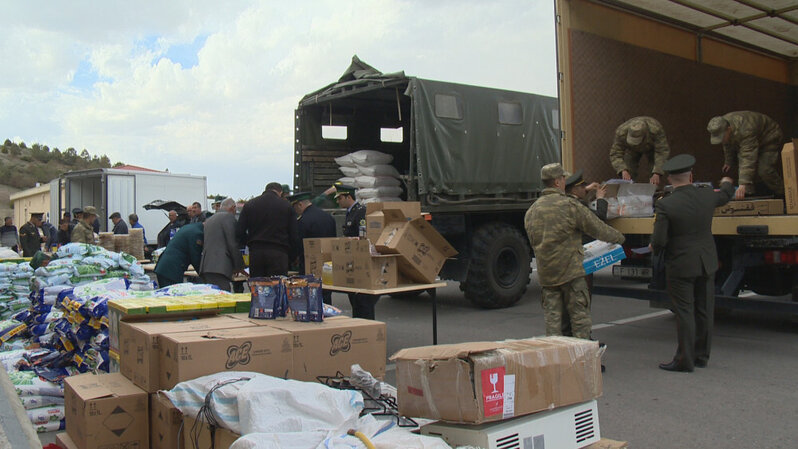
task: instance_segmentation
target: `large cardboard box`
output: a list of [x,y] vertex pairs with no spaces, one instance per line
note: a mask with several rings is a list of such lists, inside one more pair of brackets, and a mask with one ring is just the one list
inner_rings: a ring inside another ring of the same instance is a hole
[[373,256],[370,251],[371,244],[368,240],[346,239],[338,239],[332,243],[333,284],[337,286],[367,289],[381,289],[397,287],[398,271],[398,255],[385,255]]
[[772,215],[779,215],[784,213],[784,201],[780,199],[765,199],[763,200],[737,200],[729,201],[726,205],[716,208],[714,214],[716,216],[749,216]]
[[307,238],[303,240],[305,265],[305,274],[313,274],[321,280],[324,261],[325,262],[331,261],[332,246],[332,242],[338,239],[335,237],[329,238]]
[[384,210],[385,217],[392,217],[391,221],[385,228],[376,243],[376,248],[380,253],[400,255],[399,264],[400,271],[409,278],[419,283],[430,283],[434,282],[446,259],[458,253],[424,218],[416,218],[409,221],[402,221],[403,213],[398,210]]
[[593,241],[583,245],[584,253],[583,267],[585,270],[586,274],[590,274],[626,258],[622,245],[605,242],[598,240]]
[[195,332],[171,333],[162,335],[160,345],[160,384],[163,389],[170,389],[180,382],[206,375],[226,371],[251,371],[283,378],[289,378],[292,365],[292,351],[291,334],[274,328],[259,326],[243,327]]
[[69,436],[66,432],[55,435],[55,443],[59,448],[64,449],[80,449]]
[[66,430],[76,445],[82,449],[99,449],[124,447],[148,449],[149,442],[148,395],[120,373],[95,375],[83,374],[66,378],[64,385]]
[[[241,436],[228,429],[222,428],[216,428],[212,436],[210,428],[205,422],[195,428],[196,420],[187,416],[184,418],[183,433],[184,448],[190,448],[203,449],[207,448],[226,449],[230,447]],[[196,428],[199,432],[195,435],[191,432]]]
[[236,314],[232,317],[260,325],[277,328],[291,333],[293,344],[293,367],[289,378],[305,381],[317,381],[316,376],[335,376],[339,371],[345,375],[351,374],[351,365],[356,363],[376,377],[381,379],[385,376],[387,352],[386,326],[383,322],[345,317],[326,318],[322,323],[306,323],[287,320],[255,320],[248,318],[246,314]]
[[402,212],[402,221],[408,221],[421,216],[421,208],[419,202],[375,202],[366,204],[366,238],[372,242],[376,242],[381,234],[385,226],[391,220],[397,218],[397,215],[389,215],[387,218],[383,210],[398,210]]
[[582,402],[597,398],[602,394],[601,362],[598,342],[566,337],[545,337],[533,339],[496,342],[478,342],[402,349],[390,358],[396,362],[399,412],[403,415],[451,422],[476,424],[504,419]]
[[154,393],[150,395],[150,449],[183,449],[183,440],[180,435],[180,429],[183,422],[183,413],[162,393]]
[[787,214],[798,214],[798,156],[796,153],[796,147],[798,147],[798,139],[793,139],[792,142],[786,144],[781,151],[784,179],[786,210]]
[[160,384],[159,347],[162,334],[197,331],[253,326],[247,322],[242,326],[240,321],[230,319],[227,315],[201,318],[190,318],[180,321],[138,322],[119,322],[120,358],[120,372],[142,389],[150,393],[163,389]]

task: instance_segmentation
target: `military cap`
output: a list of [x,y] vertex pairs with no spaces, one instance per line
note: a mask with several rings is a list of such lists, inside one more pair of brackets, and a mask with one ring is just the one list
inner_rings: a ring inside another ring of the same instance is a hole
[[723,140],[724,134],[729,125],[728,121],[721,116],[716,116],[711,119],[708,124],[707,129],[710,134],[710,140],[711,144],[721,144]]
[[307,200],[311,200],[312,198],[312,193],[310,192],[300,192],[295,194],[288,197],[288,200],[293,204],[297,202]]
[[584,183],[583,173],[581,169],[568,176],[566,180],[566,188],[573,187]]
[[563,168],[560,163],[553,163],[545,165],[541,169],[541,178],[543,181],[556,179],[564,176],[565,172]]
[[121,220],[121,214],[118,212],[113,212],[109,217],[109,219],[120,218]]
[[32,268],[36,269],[42,266],[45,261],[49,261],[53,259],[53,256],[47,254],[42,251],[37,251],[32,258],[29,263]]
[[627,143],[630,145],[639,145],[642,141],[645,136],[647,129],[647,124],[642,120],[635,120],[630,123],[629,128],[627,132]]
[[72,213],[73,216],[78,214],[82,214],[82,209],[78,208],[73,208]]
[[97,211],[95,207],[93,206],[85,206],[83,209],[83,213],[86,214],[93,215],[97,215]]
[[695,158],[691,155],[687,154],[680,154],[673,157],[663,164],[663,169],[666,173],[671,174],[678,174],[690,171],[696,162]]
[[35,218],[40,220],[44,219],[43,218],[44,213],[37,212],[33,212],[30,214],[31,218]]
[[290,186],[287,184],[283,184],[281,185],[282,193],[285,194],[290,194],[291,192]]
[[335,185],[336,190],[335,197],[336,198],[337,198],[342,195],[349,195],[353,197],[354,197],[356,190],[356,188],[352,186],[346,185],[340,184],[342,185]]

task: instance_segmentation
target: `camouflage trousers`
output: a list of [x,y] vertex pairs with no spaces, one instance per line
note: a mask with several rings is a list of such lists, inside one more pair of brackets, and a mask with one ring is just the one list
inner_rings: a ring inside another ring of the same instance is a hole
[[784,196],[784,183],[778,169],[778,164],[781,159],[781,153],[778,151],[764,151],[759,153],[757,171],[758,179],[764,184],[774,193],[779,196]]
[[573,336],[577,338],[590,339],[592,323],[589,309],[590,297],[585,277],[580,277],[559,286],[542,288],[542,304],[547,336],[562,335],[563,310],[567,310],[570,317]]
[[[641,160],[644,155],[644,153],[640,153],[632,150],[627,150],[624,154],[624,162],[627,167],[633,181],[638,182],[637,178]],[[647,177],[644,182],[648,182],[648,180],[651,176],[655,158],[655,153],[652,151],[645,154],[648,161],[649,169],[645,173]]]

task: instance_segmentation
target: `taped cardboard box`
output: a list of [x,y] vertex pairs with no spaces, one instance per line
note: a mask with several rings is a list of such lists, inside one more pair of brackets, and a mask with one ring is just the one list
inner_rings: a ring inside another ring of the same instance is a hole
[[225,428],[217,427],[212,434],[207,423],[199,423],[193,418],[186,416],[184,419],[183,443],[185,448],[210,448],[225,449],[230,447],[241,436]]
[[381,289],[397,287],[398,271],[398,255],[372,255],[370,250],[371,244],[368,240],[346,239],[338,239],[332,243],[333,284],[339,286],[366,289]]
[[459,423],[476,424],[500,420],[587,401],[598,398],[602,392],[600,349],[597,342],[567,337],[545,337],[532,339],[495,342],[478,342],[402,349],[390,358],[396,362],[399,412],[403,415]]
[[397,216],[390,215],[387,218],[383,210],[398,210],[402,212],[402,221],[408,221],[421,216],[421,208],[419,202],[375,202],[366,204],[366,238],[372,242],[376,242],[381,234],[386,224]]
[[399,271],[415,282],[424,283],[430,283],[434,282],[446,259],[458,253],[424,218],[416,218],[409,221],[402,221],[403,213],[398,210],[384,210],[385,217],[392,217],[391,223],[386,226],[376,243],[377,251],[384,254],[400,254]]
[[120,373],[95,375],[85,374],[69,377],[64,380],[66,431],[77,446],[83,449],[104,449],[110,447],[133,447],[141,449],[148,449],[149,443],[148,395]]
[[163,393],[154,393],[150,395],[150,449],[183,449],[183,440],[180,434],[180,428],[183,422],[183,414]]
[[334,237],[330,238],[305,238],[303,241],[305,265],[305,274],[312,274],[320,279],[322,276],[323,264],[331,260],[332,244],[337,238]]
[[796,153],[796,148],[798,145],[798,139],[793,139],[793,141],[784,145],[781,153],[784,177],[786,210],[787,214],[798,214],[798,156]]
[[162,389],[160,383],[159,346],[162,335],[170,333],[201,331],[252,326],[249,322],[242,325],[240,321],[230,319],[227,315],[201,318],[189,318],[179,321],[133,322],[119,322],[119,338],[121,346],[119,353],[120,361],[120,372],[150,394]]
[[236,314],[231,316],[263,326],[273,327],[291,333],[293,345],[293,367],[290,374],[291,379],[315,382],[317,376],[335,376],[338,371],[346,375],[351,374],[351,365],[356,363],[376,377],[381,379],[385,377],[387,352],[386,326],[384,322],[346,317],[325,318],[321,323],[306,323],[287,320],[252,320],[245,314]]
[[171,333],[162,335],[160,343],[160,384],[163,389],[170,389],[180,382],[211,374],[227,371],[250,371],[282,378],[290,378],[292,363],[292,349],[291,334],[275,328],[260,326],[243,327],[195,332]]
[[773,215],[779,215],[784,214],[784,201],[780,199],[764,199],[762,200],[735,200],[729,201],[726,205],[716,208],[714,214],[716,216],[750,216]]

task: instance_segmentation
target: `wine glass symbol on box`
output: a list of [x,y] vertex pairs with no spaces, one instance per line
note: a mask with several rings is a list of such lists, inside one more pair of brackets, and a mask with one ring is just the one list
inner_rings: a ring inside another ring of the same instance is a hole
[[497,372],[493,372],[495,373],[490,373],[489,378],[489,382],[493,385],[493,389],[491,393],[498,393],[496,386],[498,382],[499,377]]

